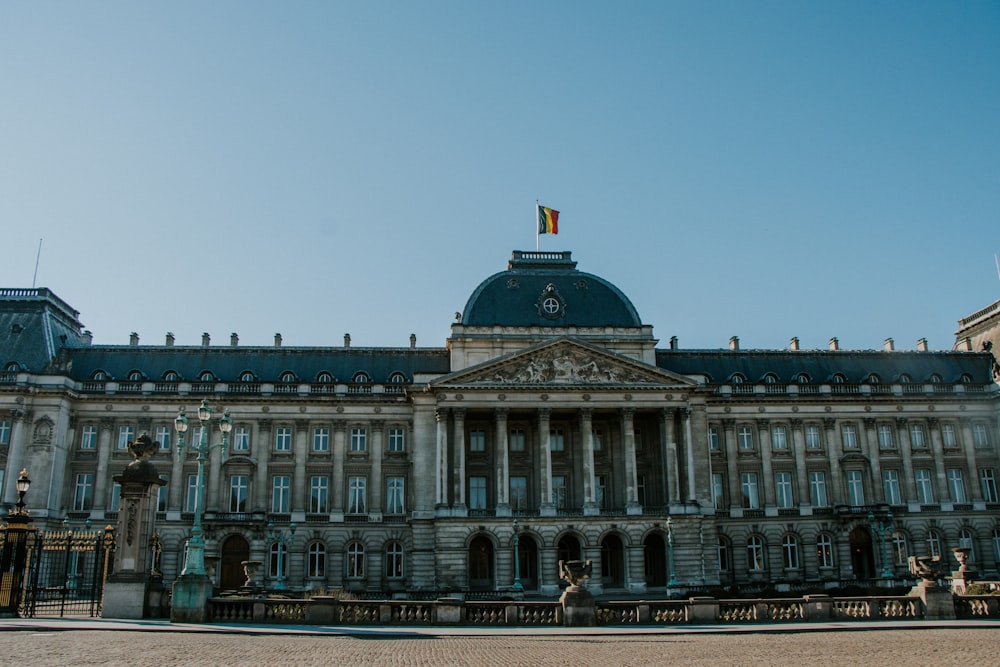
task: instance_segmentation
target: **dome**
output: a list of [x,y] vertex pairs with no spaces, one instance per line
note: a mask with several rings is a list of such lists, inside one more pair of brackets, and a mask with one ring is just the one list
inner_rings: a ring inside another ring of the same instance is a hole
[[641,327],[642,323],[632,303],[617,287],[600,277],[577,270],[570,252],[542,252],[514,251],[507,270],[493,275],[482,282],[471,295],[462,314],[462,324],[472,326],[614,327]]

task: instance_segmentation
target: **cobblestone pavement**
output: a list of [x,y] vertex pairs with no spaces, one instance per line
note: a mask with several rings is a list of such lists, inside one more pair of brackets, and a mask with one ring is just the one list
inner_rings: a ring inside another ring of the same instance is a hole
[[88,665],[186,665],[197,666],[232,665],[434,665],[568,665],[576,667],[619,665],[834,665],[844,667],[855,665],[960,666],[1000,664],[996,644],[997,628],[926,628],[909,630],[836,631],[789,634],[724,634],[584,636],[423,636],[415,638],[223,634],[160,632],[25,629],[0,631],[0,639],[7,644],[6,657],[34,667]]

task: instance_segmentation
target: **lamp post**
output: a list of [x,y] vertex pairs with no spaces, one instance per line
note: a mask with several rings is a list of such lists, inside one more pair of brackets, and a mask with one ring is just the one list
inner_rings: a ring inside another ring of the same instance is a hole
[[18,495],[17,503],[7,511],[5,538],[0,546],[0,562],[3,566],[5,585],[0,588],[0,616],[11,617],[18,617],[23,594],[23,585],[27,562],[27,553],[30,516],[25,508],[24,497],[30,487],[31,481],[26,470],[22,470],[15,484]]
[[514,575],[513,582],[511,587],[513,591],[519,593],[523,592],[524,588],[519,575],[519,533],[520,527],[516,518],[513,522],[513,544],[514,566]]
[[668,551],[668,558],[669,574],[668,587],[678,586],[679,582],[676,577],[674,562],[674,543],[672,523],[670,516],[668,516],[666,520],[666,527]]
[[28,517],[28,512],[25,508],[24,497],[30,487],[31,481],[28,477],[28,473],[26,469],[22,469],[15,484],[18,495],[18,500],[14,508],[9,512],[9,516]]
[[274,591],[282,591],[286,590],[285,581],[284,568],[285,546],[286,541],[291,542],[296,530],[296,523],[290,523],[288,533],[280,529],[276,529],[272,520],[267,523],[267,535],[269,543],[273,544],[277,544],[277,576]]
[[884,520],[880,518],[876,520],[874,513],[870,511],[868,514],[868,521],[873,534],[878,540],[880,544],[880,555],[882,563],[881,577],[890,579],[894,577],[893,569],[889,562],[889,556],[886,541],[887,537],[891,535],[894,528],[892,511],[888,511]]
[[185,434],[188,429],[188,422],[184,408],[181,408],[175,422],[175,428],[178,434],[177,453],[178,458],[183,458],[183,449],[194,450],[197,454],[197,477],[193,525],[185,553],[185,563],[181,575],[206,576],[204,557],[205,545],[202,528],[202,515],[204,511],[204,497],[205,481],[204,474],[205,462],[210,451],[215,448],[224,448],[228,446],[228,435],[232,428],[233,422],[226,410],[218,425],[223,437],[221,443],[208,444],[208,429],[213,411],[205,399],[198,409],[198,419],[200,423],[200,436],[197,443],[184,441]]

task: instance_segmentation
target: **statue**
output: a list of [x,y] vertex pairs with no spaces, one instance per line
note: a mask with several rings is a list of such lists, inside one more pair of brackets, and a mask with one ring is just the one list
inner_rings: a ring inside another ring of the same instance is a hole
[[917,557],[911,555],[908,559],[909,569],[910,573],[920,577],[925,586],[936,586],[938,581],[945,571],[942,565],[940,556],[923,556]]
[[559,560],[559,566],[560,578],[566,581],[569,585],[563,593],[560,599],[563,607],[563,621],[566,626],[596,626],[596,606],[592,595],[581,585],[592,575],[592,561],[571,560],[567,561]]
[[569,584],[568,590],[580,590],[582,584],[591,577],[592,571],[592,560],[583,561],[577,560],[566,561],[560,560],[559,565],[560,578]]

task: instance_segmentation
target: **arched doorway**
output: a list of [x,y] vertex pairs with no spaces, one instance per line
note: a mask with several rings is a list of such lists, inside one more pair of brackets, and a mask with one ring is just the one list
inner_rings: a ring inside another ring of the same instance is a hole
[[491,590],[495,589],[494,578],[494,553],[493,546],[490,540],[484,536],[478,536],[471,541],[469,548],[468,561],[469,587],[474,590]]
[[647,587],[662,587],[667,585],[667,552],[664,539],[661,535],[654,533],[647,536],[644,542],[645,577]]
[[239,535],[232,535],[223,542],[221,550],[219,587],[223,590],[232,590],[241,588],[247,580],[242,563],[250,559],[250,547],[246,539]]
[[871,535],[867,528],[859,526],[853,529],[849,535],[852,569],[854,576],[859,579],[872,579],[875,575],[874,553]]
[[581,548],[579,540],[575,537],[571,535],[566,535],[561,538],[557,545],[557,560],[567,561],[574,560],[581,560]]
[[519,577],[523,588],[530,590],[536,590],[538,587],[538,550],[536,541],[530,536],[521,535],[519,538],[518,552]]
[[602,583],[605,588],[619,588],[623,586],[624,578],[624,548],[621,539],[616,535],[605,536],[601,543],[601,571]]

